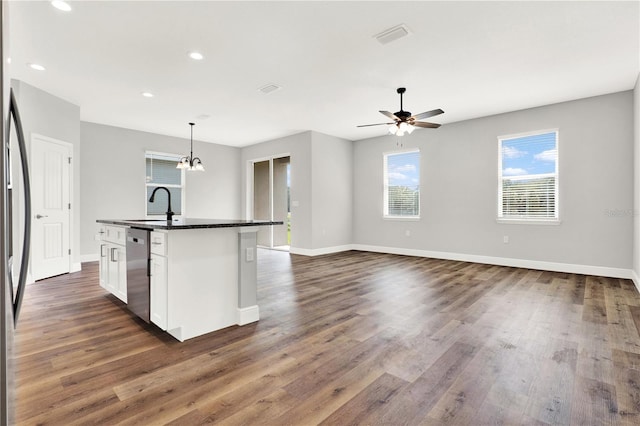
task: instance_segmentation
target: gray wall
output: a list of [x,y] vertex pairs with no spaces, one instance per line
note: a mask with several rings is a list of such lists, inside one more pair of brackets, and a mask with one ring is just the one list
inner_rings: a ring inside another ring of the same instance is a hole
[[[33,134],[37,134],[69,143],[73,145],[73,156],[72,167],[73,171],[72,194],[73,194],[71,216],[72,237],[70,241],[71,257],[73,263],[72,270],[80,270],[81,254],[80,246],[81,232],[80,219],[82,198],[81,189],[81,178],[79,165],[81,161],[80,132],[80,107],[23,82],[18,80],[12,80],[11,85],[14,90],[22,121],[27,151],[30,156],[31,150],[31,138]],[[13,191],[16,195],[21,193],[21,189]]]
[[289,157],[284,157],[273,160],[273,211],[274,217],[285,220],[285,226],[273,227],[273,246],[284,246],[288,245],[286,219],[288,211],[287,171],[288,165],[290,160]]
[[[254,162],[254,180],[253,215],[253,219],[271,220],[269,190],[270,176],[269,161]],[[270,230],[266,227],[259,227],[257,233],[257,244],[264,246],[270,246]]]
[[[97,254],[98,246],[94,239],[97,228],[96,219],[131,218],[143,218],[145,213],[145,151],[153,151],[180,154],[188,154],[190,140],[92,123],[81,122],[82,162],[80,169],[82,203],[81,244],[82,255],[91,256]],[[186,172],[185,187],[186,215],[193,218],[241,219],[240,206],[240,149],[232,147],[194,141],[194,154],[200,157],[205,167],[206,172]]]
[[633,217],[634,234],[633,245],[633,264],[634,282],[640,291],[640,72],[633,92],[633,110],[634,132],[634,149],[633,153],[634,165],[634,189],[633,198],[634,202]]
[[353,181],[352,176],[353,154],[352,142],[313,131],[309,131],[287,137],[242,148],[243,178],[243,211],[246,211],[247,186],[246,179],[249,161],[289,154],[291,167],[291,251],[306,254],[313,254],[322,249],[350,244],[351,238]]
[[[396,150],[398,139],[392,135],[354,142],[354,193],[353,240],[354,244],[422,250],[628,269],[632,268],[633,220],[628,213],[633,207],[633,94],[630,91],[449,124],[436,130],[419,130],[401,139],[405,149],[417,146],[421,151],[421,219],[417,221],[383,220],[382,215],[382,153]],[[559,157],[560,225],[517,225],[496,223],[497,207],[497,186],[498,136],[554,128],[559,128]],[[503,243],[503,236],[509,236],[509,244]]]
[[312,214],[312,248],[317,249],[347,245],[352,243],[353,193],[353,142],[317,132],[312,132],[312,201],[313,205]]
[[242,176],[242,210],[245,219],[251,217],[247,209],[248,202],[247,179],[251,161],[264,159],[269,157],[290,155],[291,166],[291,199],[292,203],[291,212],[291,247],[295,252],[295,248],[312,248],[312,238],[311,234],[312,222],[311,211],[312,207],[311,188],[311,132],[308,131],[286,137],[242,148],[240,172]]

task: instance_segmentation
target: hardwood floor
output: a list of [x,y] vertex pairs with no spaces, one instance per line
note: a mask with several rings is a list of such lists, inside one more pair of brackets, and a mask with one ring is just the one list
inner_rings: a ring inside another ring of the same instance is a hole
[[242,425],[470,424],[640,424],[640,297],[632,281],[364,252],[350,252],[311,258],[261,250],[258,256],[260,322],[242,327],[232,327],[181,343],[132,316],[122,303],[98,287],[97,263],[83,264],[83,271],[42,281],[28,287],[16,338],[17,423],[21,424],[91,424],[194,425],[212,423]]

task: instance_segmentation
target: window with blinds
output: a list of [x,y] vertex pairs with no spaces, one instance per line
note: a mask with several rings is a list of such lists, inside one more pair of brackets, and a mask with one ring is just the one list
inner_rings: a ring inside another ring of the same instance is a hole
[[156,192],[155,201],[150,204],[149,199],[154,189],[158,187],[163,186],[167,188],[171,194],[172,209],[175,215],[183,215],[183,209],[184,173],[182,169],[177,169],[176,166],[181,157],[177,155],[148,152],[145,153],[146,173],[146,215],[151,216],[160,215],[164,216],[167,210],[168,202],[167,192],[163,190]]
[[384,217],[413,218],[419,218],[420,212],[420,154],[419,150],[408,151],[395,153],[384,153]]
[[558,134],[557,130],[507,137],[499,137],[499,176],[498,199],[498,219],[536,221],[555,221],[559,220],[558,211]]

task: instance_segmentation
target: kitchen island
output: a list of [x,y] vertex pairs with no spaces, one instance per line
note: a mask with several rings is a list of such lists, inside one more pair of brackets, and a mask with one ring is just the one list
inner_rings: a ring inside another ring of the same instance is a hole
[[[96,220],[100,225],[100,285],[129,305],[130,309],[148,322],[152,322],[176,338],[182,341],[233,325],[245,325],[258,320],[256,250],[256,235],[259,226],[283,225],[281,221],[195,219],[186,218],[169,221],[165,220]],[[139,296],[133,288],[128,288],[127,280],[132,281],[132,267],[142,262],[127,256],[127,246],[145,238],[133,238],[134,232],[147,236],[148,256],[144,269],[148,278],[148,289],[147,318],[138,313],[136,304]]]

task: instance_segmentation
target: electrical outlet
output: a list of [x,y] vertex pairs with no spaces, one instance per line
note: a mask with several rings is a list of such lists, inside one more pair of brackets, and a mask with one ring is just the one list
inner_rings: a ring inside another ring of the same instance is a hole
[[411,233],[411,232],[410,230],[406,230],[405,232],[405,236],[410,237]]
[[252,247],[248,247],[250,248],[246,248],[246,261],[249,262],[253,262],[254,260],[254,251]]
[[503,243],[508,244],[509,242],[509,236],[503,236]]

